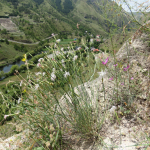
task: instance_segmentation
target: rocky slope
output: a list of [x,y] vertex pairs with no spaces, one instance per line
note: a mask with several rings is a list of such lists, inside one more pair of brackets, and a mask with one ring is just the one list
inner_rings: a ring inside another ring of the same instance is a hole
[[[149,149],[149,144],[150,128],[150,120],[149,116],[150,112],[150,80],[149,75],[150,67],[150,59],[149,36],[149,32],[142,27],[127,41],[123,45],[116,55],[116,59],[118,66],[125,72],[125,70],[123,70],[128,64],[129,78],[133,77],[132,78],[135,86],[130,88],[129,90],[136,90],[135,96],[131,99],[127,96],[127,103],[119,104],[121,103],[112,102],[111,99],[115,101],[115,99],[112,99],[114,95],[114,88],[115,80],[110,80],[110,73],[109,69],[115,66],[113,64],[111,61],[113,58],[109,56],[110,63],[108,69],[103,72],[101,72],[99,78],[95,79],[94,81],[90,81],[86,83],[75,88],[76,94],[81,95],[83,91],[79,90],[84,86],[88,96],[93,98],[92,104],[94,105],[98,102],[101,109],[101,113],[106,112],[106,117],[105,122],[102,129],[99,134],[102,138],[103,142],[98,144],[92,143],[87,144],[83,139],[78,140],[72,135],[67,137],[67,141],[74,141],[72,147],[77,150],[89,150],[93,149],[97,150],[100,149],[104,150],[107,149],[121,150],[119,149],[126,150],[140,150]],[[108,57],[107,54],[100,54],[97,58],[102,57],[100,58],[104,60]],[[125,91],[128,87],[119,84],[119,90],[123,88]],[[6,146],[7,140],[1,142],[1,145]],[[144,26],[148,28],[150,26],[150,22],[147,22]],[[105,88],[105,98],[104,96],[103,83]],[[114,115],[114,109],[118,116]],[[126,114],[127,109],[131,113]],[[128,76],[124,75],[123,74],[124,78],[128,78]],[[121,104],[124,109],[124,112],[121,108]],[[66,97],[62,97],[61,102],[64,98]],[[101,62],[100,60],[96,59],[97,61]],[[128,102],[131,102],[131,106]],[[101,79],[103,75],[103,80]]]

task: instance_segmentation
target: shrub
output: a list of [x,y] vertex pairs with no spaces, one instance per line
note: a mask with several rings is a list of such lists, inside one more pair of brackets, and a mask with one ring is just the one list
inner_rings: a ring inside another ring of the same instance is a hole
[[18,65],[13,65],[10,70],[9,74],[12,75],[17,72],[15,71],[19,69]]
[[27,69],[26,65],[22,64],[24,65],[22,65],[19,67],[19,71],[23,71],[23,72]]

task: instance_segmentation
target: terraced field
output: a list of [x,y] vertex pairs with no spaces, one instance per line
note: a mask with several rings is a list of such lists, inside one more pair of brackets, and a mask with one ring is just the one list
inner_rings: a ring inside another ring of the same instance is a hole
[[0,18],[0,29],[5,29],[10,32],[19,32],[19,31],[16,25],[12,22],[11,18]]

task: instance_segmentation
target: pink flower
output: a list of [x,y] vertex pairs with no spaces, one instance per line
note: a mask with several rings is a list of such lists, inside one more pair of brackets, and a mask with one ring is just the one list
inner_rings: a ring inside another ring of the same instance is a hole
[[113,80],[113,77],[112,77],[108,80]]
[[4,119],[5,119],[10,116],[8,115],[4,115]]
[[118,64],[113,65],[116,67]]
[[130,66],[128,64],[127,67],[124,68],[124,71],[127,71],[128,70]]
[[104,63],[102,60],[102,64],[106,65],[108,61],[109,57],[108,56]]
[[41,67],[41,64],[39,63],[38,62],[37,67]]
[[133,78],[132,76],[131,80],[135,79]]
[[124,85],[124,83],[121,83],[121,85]]

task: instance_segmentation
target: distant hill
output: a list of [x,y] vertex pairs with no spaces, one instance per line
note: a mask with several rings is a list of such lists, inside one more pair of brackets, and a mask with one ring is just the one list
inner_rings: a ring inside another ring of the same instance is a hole
[[132,13],[135,18],[135,20],[136,18],[138,22],[139,21],[143,19],[144,15],[143,13],[139,12],[133,12],[131,13],[129,12],[130,15],[132,15]]
[[[53,0],[0,0],[0,17],[5,16],[10,16],[13,21],[17,26],[19,31],[24,33],[24,36],[29,38],[27,39],[38,40],[47,37],[52,33],[58,33],[71,35],[73,33],[79,34],[80,33],[85,33],[85,31],[95,34],[99,34],[105,36],[110,32],[110,29],[116,29],[119,33],[119,28],[126,24],[131,20],[130,16],[129,16],[124,13],[120,13],[122,8],[115,3],[110,0]],[[79,29],[76,28],[77,23],[80,24]],[[132,25],[131,23],[127,28],[129,30]],[[0,26],[1,30],[3,28]],[[13,33],[11,36],[15,35]]]

